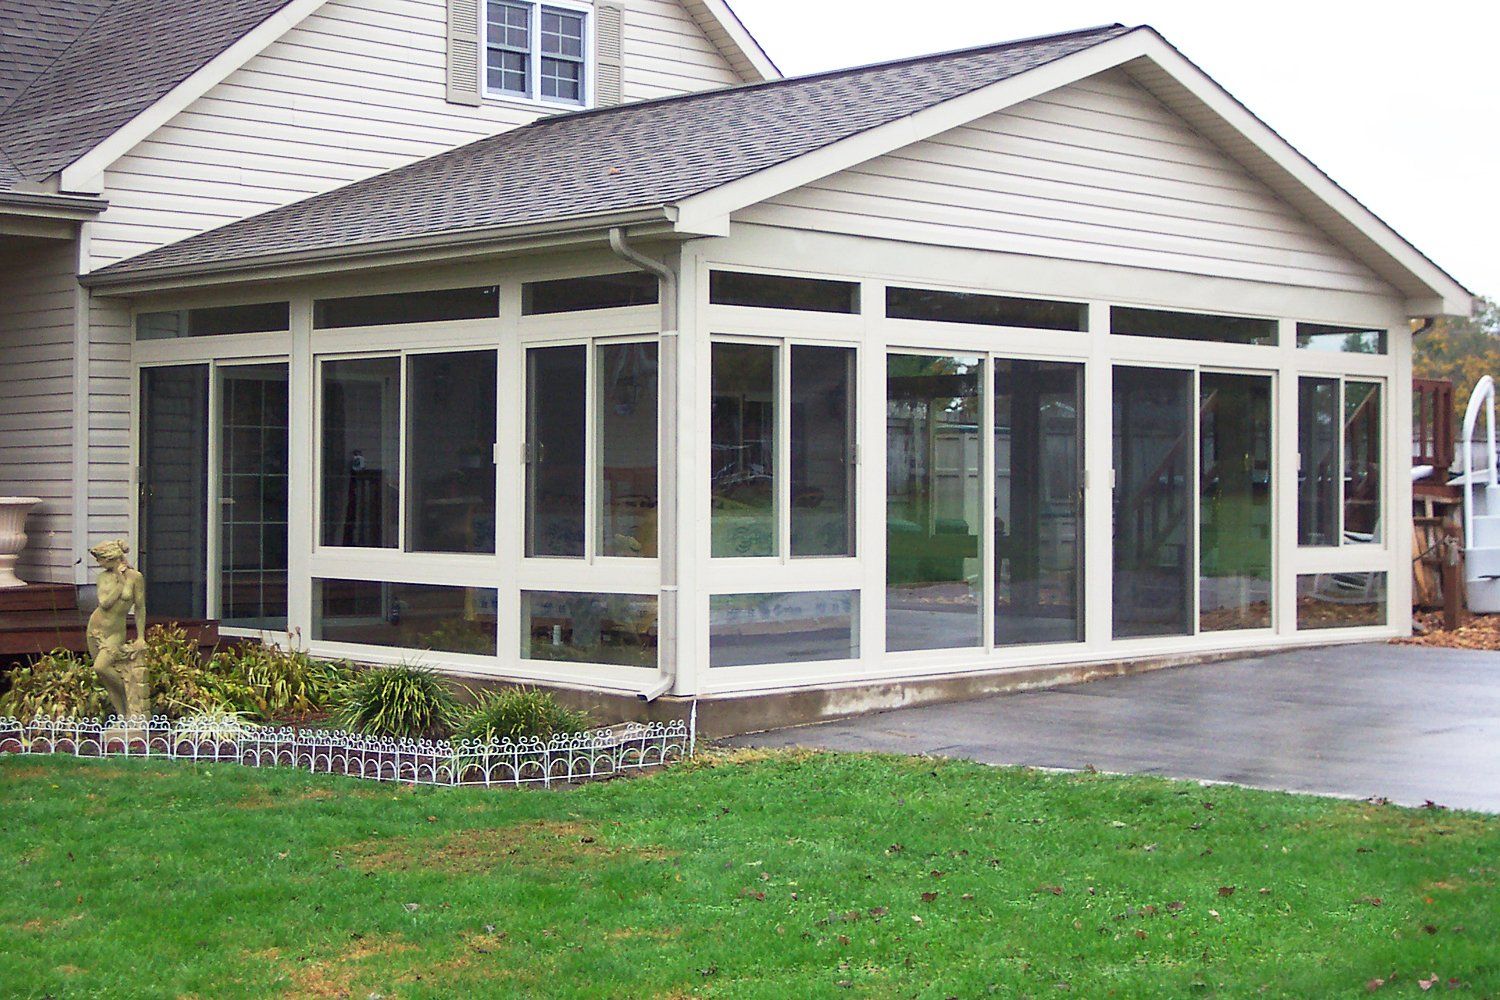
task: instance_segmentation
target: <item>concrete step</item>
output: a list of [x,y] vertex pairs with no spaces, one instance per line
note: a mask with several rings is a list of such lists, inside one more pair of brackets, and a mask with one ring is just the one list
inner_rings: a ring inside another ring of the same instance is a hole
[[1488,579],[1468,579],[1466,583],[1469,611],[1476,613],[1500,613],[1500,580]]
[[1469,548],[1464,555],[1468,579],[1500,578],[1500,547]]

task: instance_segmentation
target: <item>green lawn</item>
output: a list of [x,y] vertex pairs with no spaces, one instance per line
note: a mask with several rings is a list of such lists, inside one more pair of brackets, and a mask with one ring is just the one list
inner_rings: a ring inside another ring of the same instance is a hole
[[410,790],[292,772],[140,761],[0,758],[0,995],[9,996],[650,997],[1295,996],[1500,996],[1500,818],[1367,805],[1155,780],[997,770],[967,763],[854,755],[750,753],[695,761],[657,775],[563,791]]

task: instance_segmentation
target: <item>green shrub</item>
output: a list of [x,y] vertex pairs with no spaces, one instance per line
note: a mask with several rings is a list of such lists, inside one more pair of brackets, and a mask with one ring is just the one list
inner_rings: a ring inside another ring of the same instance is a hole
[[149,673],[154,712],[173,718],[225,711],[238,713],[251,710],[253,700],[250,688],[236,678],[217,672],[210,661],[203,660],[197,640],[188,636],[185,630],[175,625],[158,625],[147,629],[145,660]]
[[262,720],[309,716],[329,712],[338,691],[349,682],[353,672],[347,664],[317,660],[303,652],[255,642],[251,642],[216,652],[209,665],[210,672],[225,677],[244,688],[247,700],[239,707],[240,711]]
[[0,698],[0,715],[13,716],[27,723],[39,715],[59,718],[99,719],[112,713],[108,697],[88,659],[62,649],[57,649],[38,658],[28,665],[17,666],[10,674],[10,688]]
[[530,736],[546,741],[557,735],[584,731],[592,727],[588,713],[561,706],[552,694],[534,689],[518,688],[483,694],[454,730],[454,738],[485,742],[509,738],[516,741]]
[[349,730],[370,735],[414,738],[443,736],[457,719],[457,705],[452,692],[434,672],[426,667],[405,664],[370,670],[357,675],[337,696],[333,713],[336,723]]

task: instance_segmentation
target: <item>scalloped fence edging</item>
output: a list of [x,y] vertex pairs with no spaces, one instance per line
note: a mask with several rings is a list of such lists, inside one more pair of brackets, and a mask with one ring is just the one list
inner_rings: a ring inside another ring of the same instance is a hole
[[630,724],[616,728],[556,737],[547,743],[537,739],[483,743],[380,738],[332,730],[256,727],[155,716],[149,719],[88,720],[37,718],[25,724],[14,718],[0,718],[0,754],[47,754],[92,757],[160,758],[210,763],[234,763],[254,767],[293,767],[311,772],[406,784],[478,787],[542,785],[602,779],[632,771],[656,768],[693,755],[695,748],[695,724],[681,722]]

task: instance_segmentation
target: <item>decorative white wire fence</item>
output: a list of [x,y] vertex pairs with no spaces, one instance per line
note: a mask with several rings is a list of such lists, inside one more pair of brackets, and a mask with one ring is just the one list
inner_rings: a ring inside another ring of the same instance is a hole
[[24,724],[15,718],[0,718],[0,753],[69,755],[79,757],[128,757],[233,763],[254,767],[287,767],[376,781],[443,786],[512,786],[583,782],[661,766],[692,755],[695,748],[695,725],[681,722],[638,724],[557,737],[546,743],[537,739],[483,743],[392,739],[301,727],[270,728],[192,719],[174,721],[158,716],[147,719],[108,719],[104,721],[38,718]]

